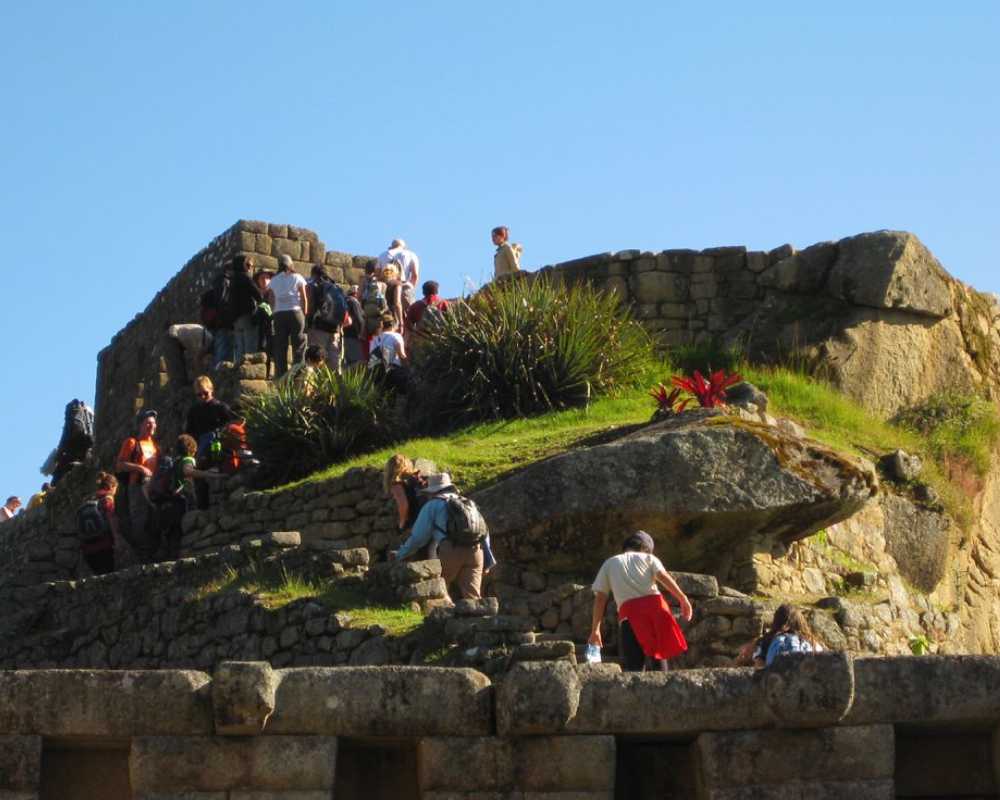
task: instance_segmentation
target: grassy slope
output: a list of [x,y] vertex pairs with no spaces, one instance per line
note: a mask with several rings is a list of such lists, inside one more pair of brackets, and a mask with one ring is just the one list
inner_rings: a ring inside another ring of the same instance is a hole
[[[338,476],[348,469],[360,466],[381,467],[392,453],[402,452],[412,457],[427,458],[451,472],[457,483],[469,491],[482,487],[527,464],[558,453],[614,428],[646,422],[655,407],[645,389],[596,400],[589,408],[552,413],[533,418],[474,425],[443,437],[411,439],[327,468],[289,486]],[[967,463],[973,472],[988,464],[990,452],[998,434],[997,424],[982,426],[958,438],[945,430],[927,437],[880,420],[825,383],[784,368],[742,366],[741,374],[768,393],[770,414],[791,417],[805,426],[810,436],[838,448],[871,459],[897,448],[923,455],[925,466],[922,478],[938,491],[947,510],[962,523],[969,522],[969,501],[957,483],[949,479],[946,463]],[[670,365],[663,366],[664,381],[671,372]]]

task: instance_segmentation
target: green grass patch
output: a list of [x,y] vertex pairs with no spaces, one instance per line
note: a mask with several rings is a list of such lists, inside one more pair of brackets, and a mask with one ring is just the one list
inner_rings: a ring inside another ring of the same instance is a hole
[[426,458],[436,463],[440,469],[447,470],[465,492],[483,488],[507,473],[585,442],[592,437],[619,427],[647,422],[656,406],[644,391],[634,390],[616,397],[600,398],[584,408],[561,411],[529,418],[476,424],[444,436],[415,438],[339,463],[299,481],[268,491],[279,491],[305,483],[337,477],[353,467],[382,467],[393,453],[402,452],[412,457]]
[[239,590],[258,597],[262,604],[269,609],[277,609],[297,600],[312,599],[334,612],[344,612],[350,616],[350,627],[361,628],[379,624],[390,636],[401,636],[419,627],[423,621],[423,614],[407,605],[391,606],[371,604],[361,584],[342,580],[309,579],[300,575],[282,570],[276,578],[271,579],[261,576],[253,567],[243,574],[231,567],[224,578],[205,586],[197,599],[202,599],[228,590]]

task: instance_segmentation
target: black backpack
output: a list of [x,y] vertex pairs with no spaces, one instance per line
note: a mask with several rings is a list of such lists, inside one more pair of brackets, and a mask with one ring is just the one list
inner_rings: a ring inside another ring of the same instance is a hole
[[233,294],[232,275],[228,270],[224,270],[217,280],[211,291],[211,298],[207,292],[202,299],[203,318],[204,320],[206,306],[214,311],[214,327],[230,328],[236,317]]
[[91,498],[84,502],[77,510],[77,530],[78,538],[81,544],[91,544],[111,535],[110,526],[107,519],[101,510],[98,498]]
[[154,500],[164,500],[176,494],[175,465],[173,457],[168,455],[161,455],[157,462],[157,467],[150,484],[149,489],[150,498]]
[[323,281],[317,287],[318,302],[313,321],[313,326],[319,331],[334,332],[340,329],[343,324],[347,309],[346,297],[340,287],[332,281]]
[[458,494],[447,494],[437,498],[445,501],[447,508],[447,528],[442,531],[453,544],[461,546],[469,546],[481,543],[489,534],[488,526],[474,501]]

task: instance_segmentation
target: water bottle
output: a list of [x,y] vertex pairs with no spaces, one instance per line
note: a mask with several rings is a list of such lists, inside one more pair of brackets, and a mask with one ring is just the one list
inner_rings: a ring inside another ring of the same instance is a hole
[[585,661],[588,663],[601,663],[601,648],[597,645],[588,643],[585,648]]

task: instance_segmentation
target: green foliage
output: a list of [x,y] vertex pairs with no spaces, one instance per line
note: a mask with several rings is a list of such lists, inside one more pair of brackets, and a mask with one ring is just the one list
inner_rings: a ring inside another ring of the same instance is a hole
[[673,346],[669,348],[669,354],[670,360],[680,372],[692,375],[696,370],[704,374],[710,373],[721,369],[727,372],[733,372],[745,365],[745,354],[743,348],[737,344],[723,345],[711,342],[698,344]]
[[464,302],[453,304],[441,323],[424,331],[418,345],[414,347],[417,417],[430,430],[479,420],[510,419],[586,405],[594,397],[611,394],[642,383],[652,360],[652,341],[614,294],[599,291],[587,284],[567,286],[544,277],[507,280],[491,286]]
[[246,418],[250,445],[261,462],[261,481],[271,484],[286,482],[312,473],[344,458],[381,447],[392,441],[398,431],[394,413],[395,399],[369,371],[362,369],[350,369],[338,376],[324,367],[318,370],[310,383],[277,382],[267,393],[243,398],[243,412]]
[[909,640],[909,646],[912,653],[916,656],[927,655],[930,651],[930,642],[926,636],[922,634],[911,637]]
[[1000,436],[1000,423],[994,403],[973,395],[950,393],[933,396],[923,403],[901,412],[894,421],[899,425],[921,435],[931,453],[938,458],[950,455],[965,458],[981,476],[988,470],[992,452]]

